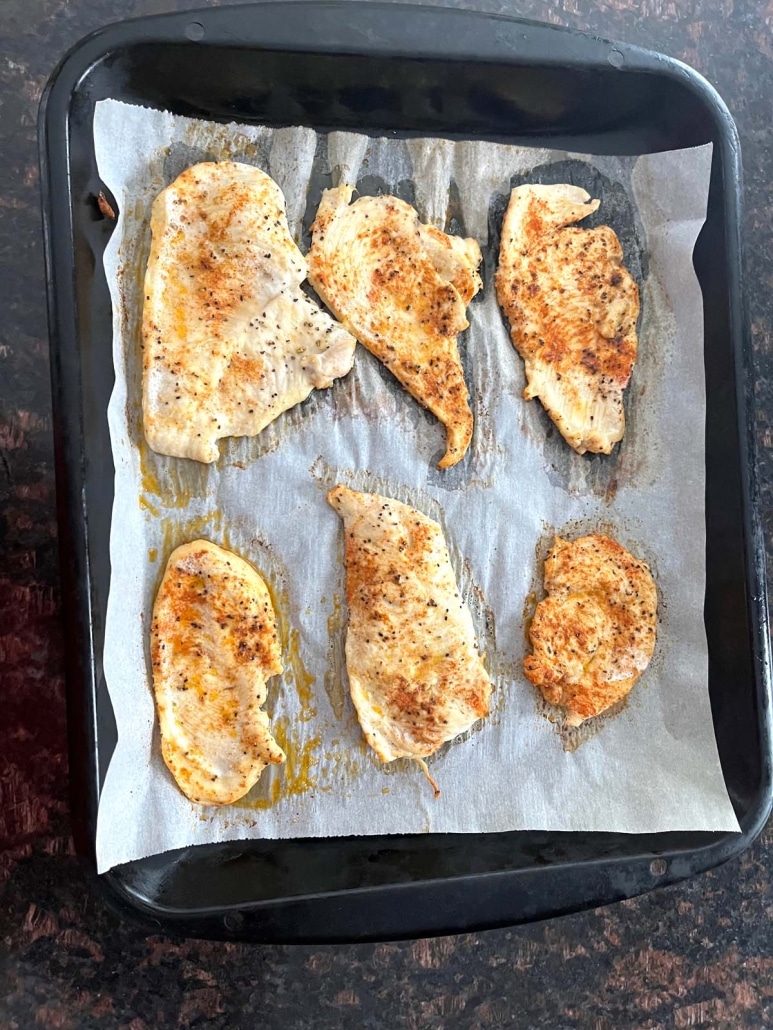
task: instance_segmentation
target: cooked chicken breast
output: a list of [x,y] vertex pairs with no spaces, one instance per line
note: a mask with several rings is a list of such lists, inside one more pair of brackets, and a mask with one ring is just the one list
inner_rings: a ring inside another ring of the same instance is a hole
[[547,700],[568,710],[567,724],[575,726],[600,713],[627,696],[652,658],[656,638],[657,592],[649,567],[608,536],[595,534],[569,542],[557,537],[545,563],[544,584],[548,596],[538,604],[529,633],[534,653],[524,659],[525,676],[540,689]]
[[419,760],[429,778],[423,759],[433,754],[442,744],[463,732],[488,713],[491,685],[476,645],[471,615],[460,597],[442,530],[438,524],[410,506],[376,494],[355,492],[339,484],[328,493],[328,500],[344,521],[348,625],[345,654],[350,693],[366,740],[384,763],[402,757]]
[[347,329],[386,366],[412,396],[435,415],[446,428],[446,452],[438,466],[451,467],[463,459],[472,438],[473,422],[457,344],[458,334],[468,326],[465,309],[482,284],[477,271],[482,256],[475,240],[451,236],[420,222],[414,207],[393,196],[363,197],[350,205],[352,185],[325,191],[312,228],[312,244],[309,254],[309,283]]
[[327,387],[350,370],[357,341],[299,289],[306,275],[306,262],[290,236],[282,191],[266,173],[245,164],[224,162],[198,164],[184,172],[154,200],[151,219],[152,243],[145,279],[143,323],[143,411],[145,435],[150,446],[160,453],[212,463],[218,456],[218,440],[226,436],[255,436],[277,416],[306,398],[314,388]]
[[160,725],[163,758],[183,793],[195,803],[223,806],[245,795],[257,781],[266,765],[285,762],[285,754],[270,734],[268,716],[261,710],[266,698],[266,680],[283,672],[274,611],[266,585],[255,569],[242,558],[204,539],[179,546],[169,558],[154,604],[151,634],[151,655],[154,689]]
[[616,234],[607,225],[588,230],[571,225],[597,210],[600,203],[582,189],[568,185],[525,185],[513,188],[502,228],[496,286],[499,302],[509,321],[512,341],[525,363],[527,383],[525,399],[538,397],[566,441],[581,455],[587,451],[608,454],[625,433],[623,393],[629,382],[637,353],[636,325],[639,312],[638,287],[622,263],[622,250]]

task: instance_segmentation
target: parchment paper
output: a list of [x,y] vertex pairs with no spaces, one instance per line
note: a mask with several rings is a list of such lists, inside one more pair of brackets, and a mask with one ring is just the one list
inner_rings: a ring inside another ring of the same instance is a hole
[[[103,260],[113,302],[114,391],[108,409],[116,472],[110,548],[112,567],[104,650],[104,673],[119,729],[98,808],[98,870],[171,848],[227,839],[430,832],[474,833],[522,828],[583,831],[738,830],[717,757],[707,687],[707,651],[702,613],[705,580],[703,327],[701,295],[690,256],[705,216],[711,147],[631,158],[584,157],[477,141],[375,139],[360,135],[205,123],[107,100],[97,104],[94,131],[99,173],[117,201],[120,216]],[[280,418],[255,439],[225,441],[214,467],[152,454],[141,432],[140,322],[151,203],[159,191],[196,160],[229,158],[255,164],[272,174],[286,195],[290,228],[304,251],[321,189],[347,179],[362,192],[393,191],[414,203],[422,219],[478,239],[484,254],[484,292],[470,305],[470,328],[459,341],[476,422],[471,452],[457,468],[440,472],[443,429],[358,345],[353,373]],[[443,794],[436,801],[416,763],[381,764],[365,746],[346,689],[342,656],[345,615],[341,525],[324,494],[336,481],[407,501],[441,522],[495,687],[491,715],[428,762]],[[524,373],[497,306],[493,282],[499,228],[510,186],[523,181],[574,181],[602,200],[600,212],[584,224],[611,224],[622,240],[627,264],[641,287],[640,355],[627,396],[627,436],[611,457],[574,455],[536,402],[523,402]],[[267,769],[247,799],[225,808],[193,806],[179,791],[161,758],[149,672],[148,632],[154,594],[171,548],[203,535],[251,559],[272,586],[281,623],[287,672],[271,683],[267,708],[288,764]],[[554,532],[571,535],[601,529],[651,563],[660,597],[657,650],[650,667],[621,710],[578,730],[565,730],[521,674],[527,621],[541,592],[541,564]]]

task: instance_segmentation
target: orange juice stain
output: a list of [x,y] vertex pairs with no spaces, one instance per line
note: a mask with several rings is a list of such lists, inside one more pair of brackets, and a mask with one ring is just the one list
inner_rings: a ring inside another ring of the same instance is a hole
[[[237,807],[265,810],[271,808],[284,798],[302,795],[318,787],[318,776],[313,772],[319,764],[319,750],[322,739],[320,735],[314,735],[304,740],[287,715],[270,718],[270,731],[287,755],[286,762],[267,771],[249,794],[235,803]],[[313,704],[313,686],[316,678],[307,671],[301,656],[299,631],[289,625],[286,614],[289,608],[289,600],[286,590],[278,586],[274,580],[258,567],[259,573],[265,582],[276,614],[285,670],[282,678],[288,686],[292,685],[300,704],[298,723],[306,723],[317,714]]]
[[163,491],[157,473],[156,468],[151,465],[152,460],[149,455],[148,448],[141,444],[139,448],[140,456],[140,468],[142,489],[145,493],[161,497],[163,496]]
[[223,519],[222,512],[217,509],[211,512],[179,521],[165,520],[162,527],[162,541],[164,554],[167,558],[174,548],[190,541],[203,537],[221,545],[227,548],[231,547],[229,531],[223,526]]
[[186,507],[193,496],[201,493],[203,486],[203,477],[206,476],[207,466],[197,462],[178,459],[170,459],[154,453],[142,439],[139,445],[141,486],[144,495],[161,499],[162,507],[179,509]]
[[336,777],[345,776],[353,778],[359,775],[362,771],[362,765],[357,755],[346,749],[342,751],[336,747],[334,750],[324,752],[324,757],[326,766]]
[[289,720],[285,716],[275,720],[274,731],[276,738],[287,755],[287,759],[282,791],[285,796],[299,796],[315,788],[318,781],[311,771],[319,765],[319,758],[316,753],[321,743],[321,736],[317,735],[309,738],[299,750],[290,732]]
[[[222,514],[218,509],[207,514],[191,517],[179,523],[164,518],[161,523],[161,545],[160,550],[162,556],[153,590],[154,598],[158,588],[169,556],[176,547],[201,537],[211,539],[225,547],[230,547],[229,533],[222,529]],[[150,548],[148,554],[150,561],[155,563],[160,549]]]
[[298,629],[293,629],[289,631],[285,654],[294,682],[297,695],[301,705],[300,718],[301,722],[307,722],[316,715],[316,709],[313,705],[313,695],[312,688],[316,678],[310,674],[303,663],[300,652],[300,637]]
[[301,656],[300,635],[298,630],[290,627],[285,614],[289,608],[289,599],[286,590],[278,588],[262,570],[258,570],[266,585],[278,620],[285,676],[292,683],[300,704],[300,721],[307,722],[316,715],[316,708],[313,704],[313,687],[316,678],[308,672]]
[[249,794],[235,803],[235,807],[264,810],[271,808],[284,798],[300,796],[317,787],[317,778],[313,771],[319,765],[319,758],[316,753],[321,743],[321,736],[310,737],[301,748],[296,738],[290,729],[290,720],[285,716],[281,716],[271,721],[271,732],[288,757],[283,765],[272,767],[271,778],[264,783],[259,782]]
[[141,509],[146,510],[155,517],[159,517],[160,513],[159,508],[152,504],[144,495],[139,495],[139,505]]

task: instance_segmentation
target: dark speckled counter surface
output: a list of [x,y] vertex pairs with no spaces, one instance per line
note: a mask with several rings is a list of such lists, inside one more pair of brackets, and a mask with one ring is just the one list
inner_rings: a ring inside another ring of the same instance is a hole
[[[0,1030],[189,1027],[377,1028],[500,1027],[612,1030],[670,1027],[755,1028],[773,1024],[773,835],[769,829],[741,859],[694,881],[602,910],[512,930],[399,944],[316,947],[263,947],[177,940],[145,935],[106,910],[74,853],[68,826],[66,735],[42,243],[39,223],[36,124],[38,100],[47,76],[63,52],[87,32],[114,20],[193,6],[176,0],[0,0],[0,293],[3,311],[0,327]],[[479,0],[477,6],[576,27],[662,51],[692,64],[718,87],[739,124],[745,167],[745,246],[756,372],[758,442],[768,538],[773,528],[773,4],[768,0],[536,0]]]

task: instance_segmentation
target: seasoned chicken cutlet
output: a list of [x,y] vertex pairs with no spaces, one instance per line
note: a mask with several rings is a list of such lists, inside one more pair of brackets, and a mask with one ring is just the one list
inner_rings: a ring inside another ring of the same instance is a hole
[[306,275],[306,262],[289,234],[283,192],[267,174],[243,163],[201,163],[186,170],[154,200],[151,220],[152,244],[145,278],[143,322],[143,420],[147,443],[158,453],[210,462],[217,460],[219,438],[256,435],[282,412],[305,399],[313,389],[327,387],[350,370],[357,341],[299,288]]
[[414,207],[393,196],[363,197],[351,204],[352,185],[325,191],[312,228],[312,244],[309,254],[309,281],[320,297],[347,329],[388,368],[408,392],[439,419],[446,429],[446,451],[438,466],[451,467],[463,459],[472,438],[473,420],[457,344],[458,333],[467,328],[466,307],[482,285],[477,270],[482,258],[475,240],[451,236],[420,222]]
[[524,659],[525,676],[539,688],[548,702],[564,707],[568,714],[567,723],[575,726],[609,708],[629,693],[652,659],[656,638],[657,592],[649,567],[608,536],[594,534],[569,542],[557,537],[544,565],[544,585],[548,596],[538,604],[530,630],[533,653]]
[[623,393],[629,382],[637,353],[636,325],[639,312],[638,287],[622,263],[622,250],[616,234],[607,225],[588,230],[572,225],[597,210],[600,203],[582,189],[568,185],[525,185],[513,188],[503,224],[496,284],[498,300],[509,322],[512,341],[525,363],[527,385],[523,395],[528,400],[537,396],[567,442],[576,451],[609,454],[625,432]]
[[193,802],[211,805],[229,804],[249,792],[267,765],[285,762],[285,755],[270,733],[268,716],[261,710],[266,698],[266,680],[283,672],[274,610],[266,585],[255,569],[242,558],[208,541],[198,540],[178,547],[169,558],[154,604],[151,634],[153,683],[160,726],[163,759],[183,792]]
[[472,617],[460,596],[441,526],[410,506],[376,494],[355,492],[339,484],[328,493],[328,500],[344,521],[345,539],[346,594],[349,617],[345,648],[349,690],[366,740],[384,763],[402,757],[418,760],[429,778],[424,759],[488,714],[491,684],[476,646]]

